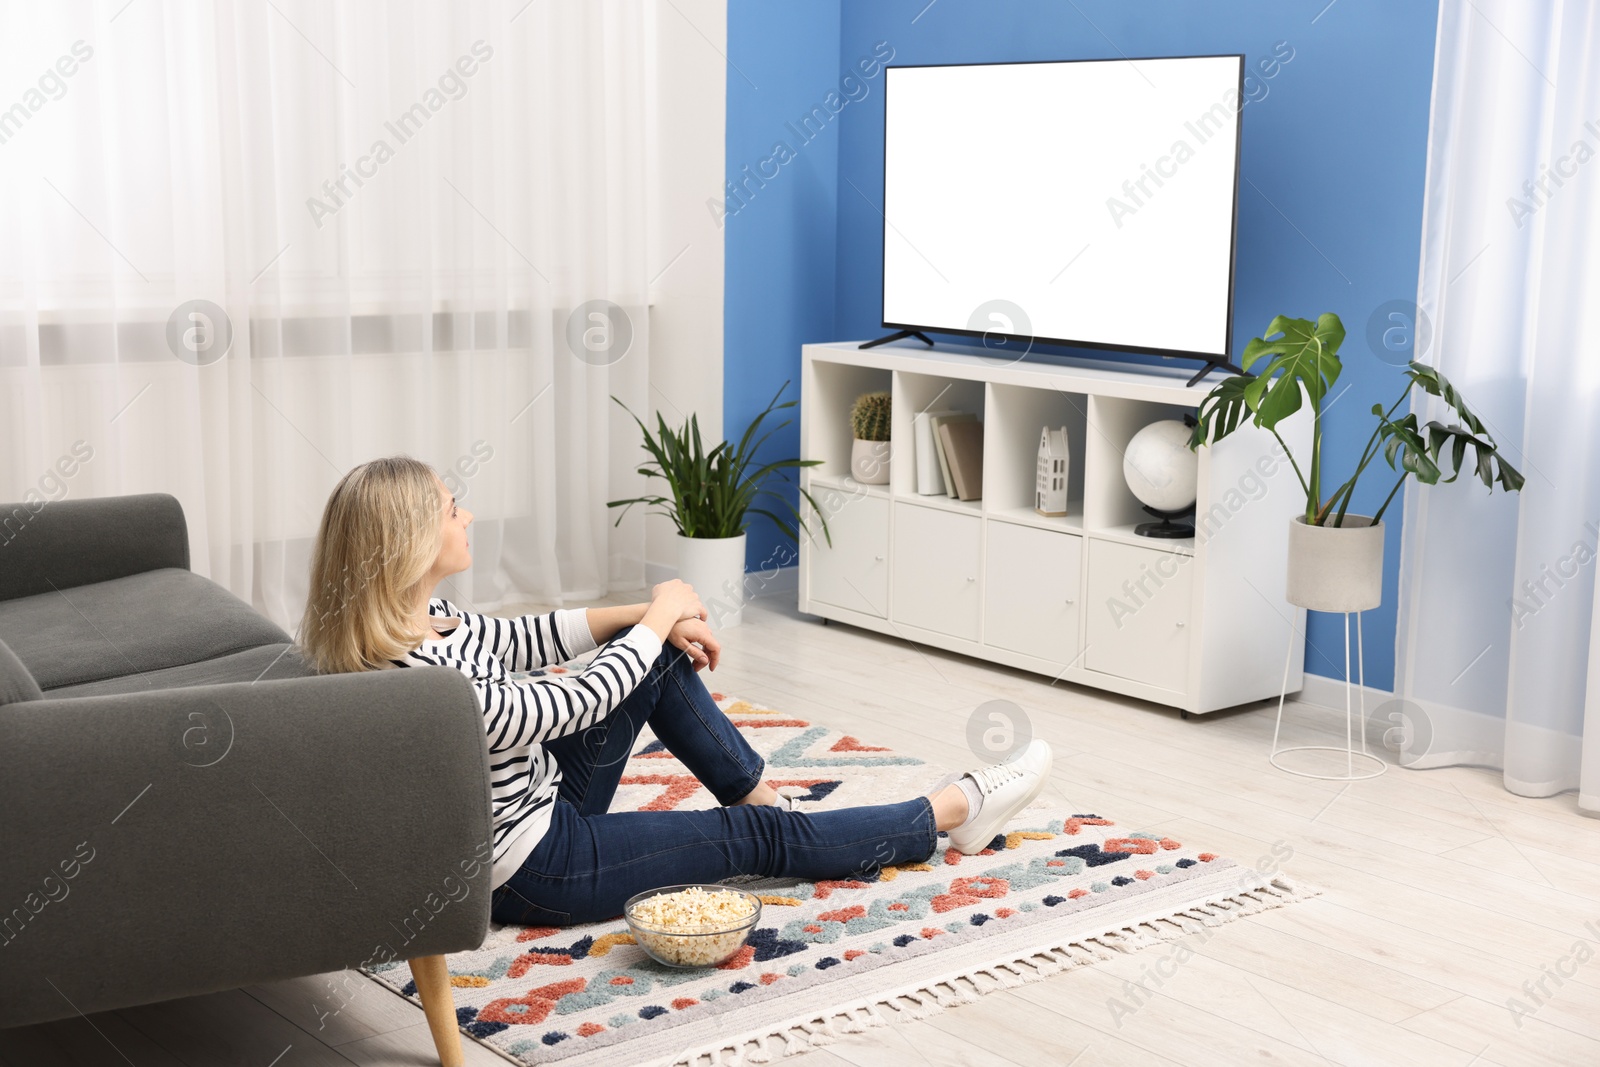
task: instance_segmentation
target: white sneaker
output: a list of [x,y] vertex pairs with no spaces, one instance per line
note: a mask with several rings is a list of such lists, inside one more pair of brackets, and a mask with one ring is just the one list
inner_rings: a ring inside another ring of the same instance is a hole
[[949,831],[950,845],[967,856],[981,852],[1014,815],[1033,801],[1042,790],[1052,767],[1052,752],[1048,743],[1041,739],[1036,739],[1005,762],[967,772],[983,795],[983,801],[975,815],[962,825]]

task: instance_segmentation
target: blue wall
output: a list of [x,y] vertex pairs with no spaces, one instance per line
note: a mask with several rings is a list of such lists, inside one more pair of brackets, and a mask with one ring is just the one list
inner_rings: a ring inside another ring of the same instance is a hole
[[[840,0],[764,3],[735,0],[729,4],[725,213],[724,434],[735,442],[787,379],[784,400],[799,400],[799,348],[804,343],[835,339],[839,126],[855,103],[846,102],[827,122],[801,126],[804,117],[839,90]],[[756,516],[750,526],[747,571],[795,563],[793,544],[769,520]],[[764,460],[798,455],[798,405],[767,420],[765,430],[790,417],[790,425],[774,434],[761,454]],[[780,141],[790,151],[774,155]]]
[[[937,0],[850,0],[821,4],[729,0],[729,57],[761,87],[755,91],[729,66],[727,136],[729,177],[772,152],[773,139],[794,140],[783,124],[815,103],[862,57],[886,40],[899,64],[1242,53],[1252,71],[1262,59],[1293,53],[1271,76],[1246,85],[1235,287],[1234,357],[1278,312],[1308,318],[1332,310],[1346,322],[1345,372],[1325,421],[1326,465],[1334,484],[1347,474],[1372,428],[1371,405],[1400,395],[1405,354],[1370,348],[1368,322],[1415,293],[1437,2],[1233,0],[1201,4],[1191,0],[1074,0]],[[726,221],[725,421],[730,435],[742,428],[784,379],[796,377],[801,343],[880,334],[881,222],[873,197],[882,189],[882,111],[881,74],[769,185]],[[1399,537],[1389,534],[1384,606],[1365,615],[1368,685],[1392,686]],[[1311,615],[1307,669],[1343,677],[1339,618]],[[1352,510],[1373,511],[1393,484],[1382,461],[1365,476]],[[772,555],[777,531],[752,527],[751,566]],[[1393,528],[1401,521],[1397,501],[1384,516]],[[794,454],[797,436],[779,446]]]

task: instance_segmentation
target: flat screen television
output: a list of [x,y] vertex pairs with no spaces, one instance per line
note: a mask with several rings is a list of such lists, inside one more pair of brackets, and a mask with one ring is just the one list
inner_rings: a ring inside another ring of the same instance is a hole
[[886,67],[882,326],[903,331],[930,330],[985,338],[985,344],[1012,356],[1037,342],[1184,357],[1228,367],[1244,67],[1243,55],[904,66]]

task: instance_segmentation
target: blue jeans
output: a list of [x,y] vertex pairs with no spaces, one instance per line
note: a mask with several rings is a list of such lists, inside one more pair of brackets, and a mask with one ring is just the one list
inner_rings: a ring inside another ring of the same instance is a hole
[[647,675],[620,705],[591,729],[544,744],[563,772],[548,829],[516,873],[492,895],[492,916],[496,922],[560,927],[618,917],[628,897],[649,889],[684,883],[712,883],[740,874],[818,879],[857,877],[873,880],[881,866],[927,860],[936,849],[937,832],[932,805],[926,797],[888,804],[798,814],[767,805],[726,806],[694,811],[607,811],[641,729],[647,722],[658,739],[725,806],[747,796],[762,780],[764,761],[711,698],[685,654],[668,644]]

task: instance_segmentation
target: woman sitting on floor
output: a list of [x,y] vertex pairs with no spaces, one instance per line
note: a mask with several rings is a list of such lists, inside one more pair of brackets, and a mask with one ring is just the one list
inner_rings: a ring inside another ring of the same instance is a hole
[[[721,650],[693,588],[676,579],[653,587],[650,603],[501,618],[470,613],[433,594],[441,581],[471,565],[467,529],[473,519],[428,465],[401,455],[360,464],[340,480],[326,504],[313,554],[310,596],[298,638],[309,660],[324,674],[436,664],[460,670],[471,681],[483,710],[490,757],[493,832],[492,917],[499,923],[560,926],[618,917],[627,898],[646,889],[691,882],[713,883],[741,873],[829,880],[932,857],[940,830],[964,854],[977,853],[1040,792],[1051,767],[1050,747],[1037,739],[1006,762],[980,768],[898,803],[801,813],[762,779],[765,762],[713,701],[696,671],[717,664]],[[724,805],[704,810],[607,812],[625,766],[644,725]],[[512,676],[564,663],[603,645],[589,664],[568,673]]]

